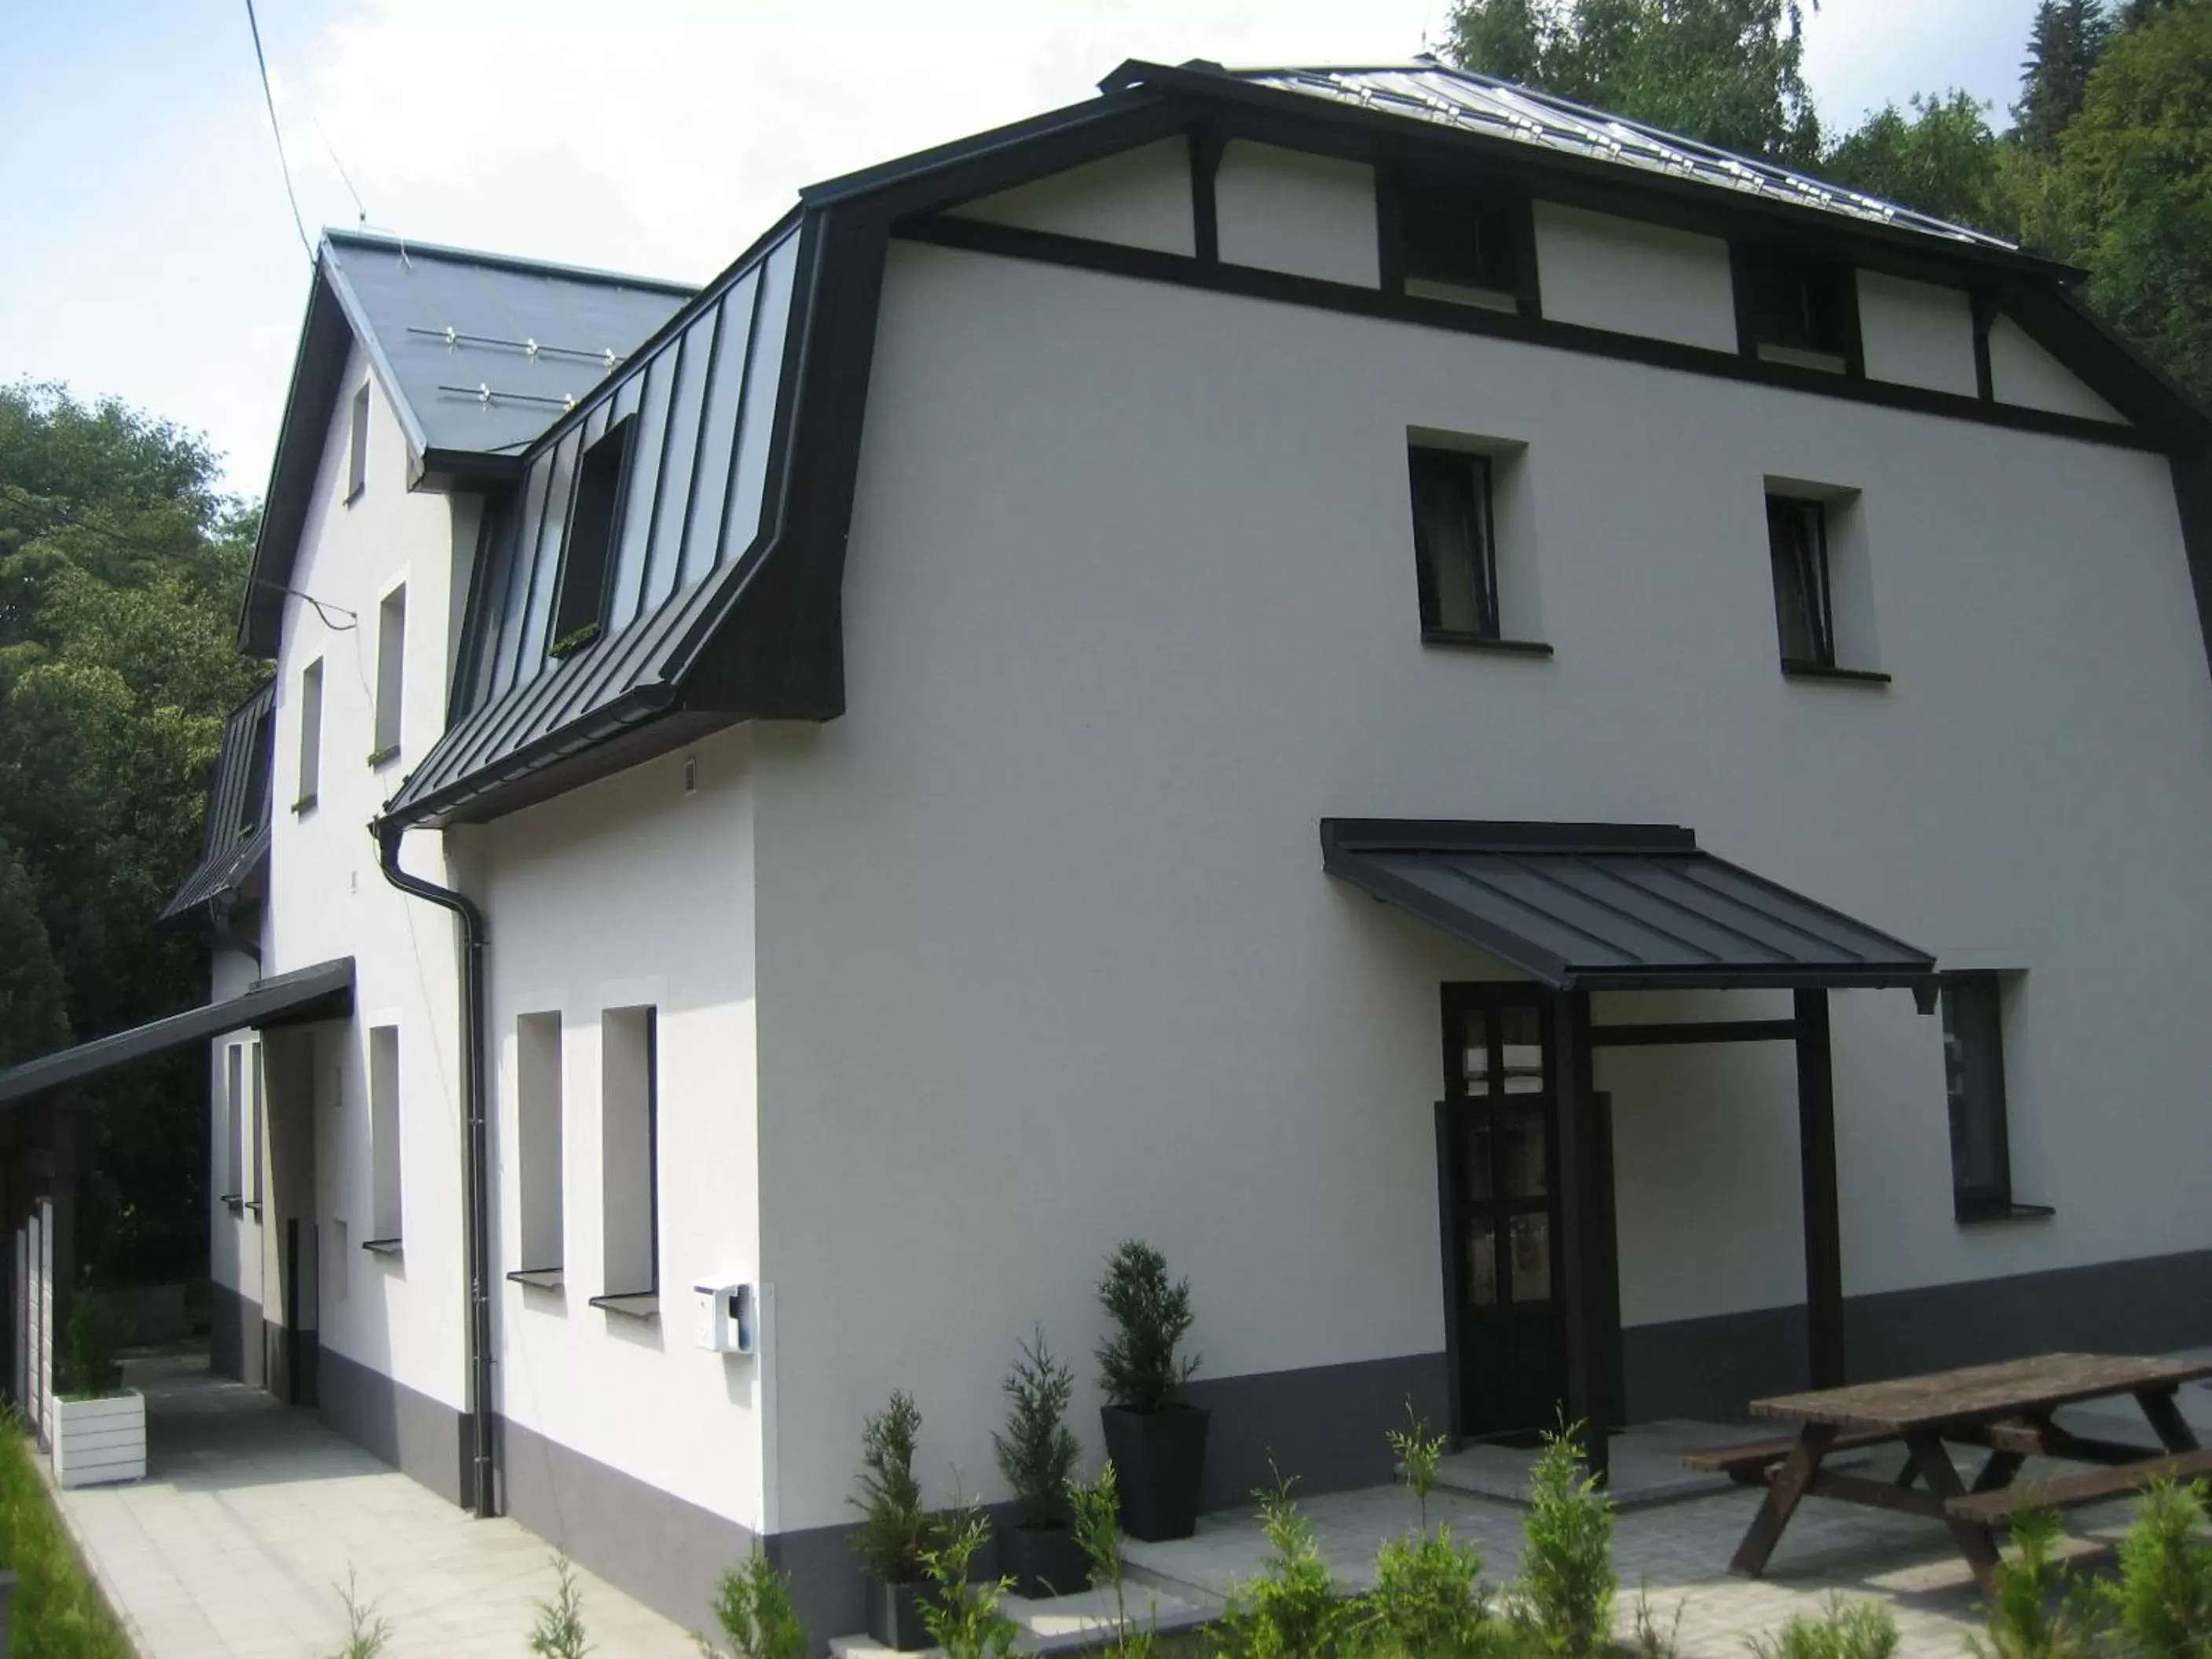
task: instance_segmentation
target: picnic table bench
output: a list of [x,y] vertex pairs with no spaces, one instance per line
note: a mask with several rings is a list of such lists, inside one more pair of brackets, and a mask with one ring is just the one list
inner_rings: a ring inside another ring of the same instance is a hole
[[[1726,1474],[1740,1484],[1765,1486],[1765,1496],[1730,1564],[1733,1571],[1756,1577],[1763,1571],[1799,1503],[1808,1495],[1924,1516],[1944,1522],[1984,1592],[1992,1594],[1999,1556],[1992,1528],[2027,1507],[2062,1508],[2124,1494],[2161,1477],[2188,1479],[2212,1473],[2212,1453],[2202,1449],[2174,1400],[2180,1385],[2212,1375],[2212,1363],[2117,1356],[2053,1354],[1923,1376],[1779,1396],[1752,1402],[1758,1415],[1798,1419],[1796,1436],[1694,1452],[1683,1458],[1688,1468]],[[2053,1419],[2059,1407],[2118,1395],[2132,1395],[2160,1445],[2156,1448],[2072,1433]],[[1907,1454],[1899,1474],[1886,1480],[1822,1467],[1837,1451],[1900,1443]],[[2030,1455],[2092,1465],[2087,1473],[2023,1484],[2015,1478]],[[1952,1459],[1948,1444],[1983,1448],[1989,1455],[1969,1488]]]

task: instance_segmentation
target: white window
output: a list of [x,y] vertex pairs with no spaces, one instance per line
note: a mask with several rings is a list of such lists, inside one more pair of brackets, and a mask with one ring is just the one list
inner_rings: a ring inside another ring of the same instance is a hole
[[299,717],[299,776],[294,811],[297,811],[314,805],[319,791],[324,665],[319,658],[305,667],[301,674]]
[[601,1024],[603,1056],[602,1136],[604,1299],[649,1297],[657,1292],[656,1071],[656,1009],[645,1006],[604,1011]]
[[380,606],[378,658],[374,713],[374,741],[370,763],[376,765],[397,755],[400,748],[405,627],[405,588],[404,584],[385,597]]
[[351,406],[349,450],[348,486],[345,499],[349,504],[362,494],[366,483],[366,465],[370,413],[370,385],[365,381],[356,392]]
[[401,1131],[399,1087],[399,1032],[396,1026],[381,1026],[370,1029],[368,1048],[372,1191],[370,1228],[374,1237],[362,1242],[365,1245],[397,1243],[402,1237]]
[[245,1100],[244,1066],[245,1050],[243,1043],[232,1043],[225,1048],[225,1094],[224,1164],[222,1200],[234,1207],[244,1197]]
[[518,1021],[518,1065],[517,1086],[521,1268],[526,1272],[543,1273],[558,1269],[562,1264],[562,1018],[557,1012],[522,1015]]

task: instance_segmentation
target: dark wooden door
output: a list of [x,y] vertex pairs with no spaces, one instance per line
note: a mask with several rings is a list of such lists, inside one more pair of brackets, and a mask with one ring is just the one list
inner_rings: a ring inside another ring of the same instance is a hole
[[1447,1231],[1446,1291],[1460,1434],[1472,1438],[1552,1426],[1565,1389],[1554,1041],[1550,999],[1539,988],[1502,986],[1447,986],[1443,998],[1446,1098],[1441,1109],[1442,1215]]

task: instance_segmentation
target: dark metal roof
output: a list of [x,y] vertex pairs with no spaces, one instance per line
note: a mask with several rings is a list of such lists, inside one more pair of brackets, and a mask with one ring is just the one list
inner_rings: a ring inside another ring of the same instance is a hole
[[[523,478],[493,523],[468,612],[448,730],[387,804],[386,816],[413,821],[446,817],[478,790],[485,772],[527,752],[563,753],[666,709],[707,634],[757,563],[752,556],[767,538],[778,460],[775,436],[789,403],[785,368],[800,275],[802,240],[796,222],[716,283],[526,459]],[[617,421],[638,417],[619,498],[600,636],[556,658],[549,650],[580,456]]]
[[268,492],[239,637],[242,650],[273,656],[283,601],[351,343],[360,339],[408,437],[410,483],[507,465],[692,296],[686,285],[334,229],[323,237]]
[[259,981],[240,994],[22,1063],[0,1073],[0,1105],[17,1102],[141,1058],[243,1028],[267,1028],[346,1016],[352,1011],[355,962],[347,957]]
[[275,682],[266,679],[228,714],[210,787],[202,859],[164,908],[161,920],[168,921],[238,894],[253,878],[268,854],[270,839],[270,792]]
[[1424,122],[1502,137],[1566,154],[1711,185],[1717,188],[1912,230],[1963,245],[2012,251],[2014,245],[1992,235],[1812,178],[1769,161],[1740,155],[1496,77],[1424,59],[1394,66],[1245,69],[1229,72],[1237,79]]
[[1697,848],[1693,832],[1678,826],[1324,819],[1320,826],[1325,870],[1549,985],[1564,989],[1908,985],[1925,981],[1936,967],[1929,953]]

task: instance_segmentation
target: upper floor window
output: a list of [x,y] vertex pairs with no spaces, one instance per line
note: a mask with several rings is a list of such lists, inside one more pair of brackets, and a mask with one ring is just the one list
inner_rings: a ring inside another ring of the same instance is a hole
[[610,557],[620,513],[629,450],[638,420],[634,415],[616,422],[582,454],[563,551],[549,653],[559,657],[597,639],[605,624]]
[[1855,271],[1847,264],[1740,246],[1733,250],[1733,271],[1740,348],[1744,354],[1763,362],[1856,375],[1863,373]]
[[657,1078],[657,1009],[650,1006],[604,1010],[601,1018],[601,1138],[603,1291],[592,1304],[620,1313],[651,1314],[658,1290]]
[[349,504],[361,495],[365,487],[371,398],[370,385],[365,380],[356,392],[351,403],[348,456],[348,482],[345,500]]
[[1395,271],[1396,286],[1407,295],[1517,313],[1535,312],[1533,233],[1525,201],[1401,178],[1386,190],[1385,271]]
[[2006,977],[1992,970],[1946,973],[1941,976],[1941,1005],[1956,1218],[1964,1221],[2050,1212],[2043,1206],[2018,1205],[2014,1199],[2007,1106],[2003,1032]]
[[1415,548],[1419,569],[1421,623],[1425,637],[1495,641],[1502,635],[1489,456],[1414,446],[1409,452]]
[[324,670],[323,659],[318,659],[304,667],[300,678],[298,780],[294,811],[298,811],[312,807],[316,803],[319,789]]
[[374,743],[369,764],[379,765],[398,754],[401,740],[404,690],[406,592],[404,583],[385,597],[380,606],[377,668],[374,708]]
[[1832,584],[1830,577],[1826,507],[1822,501],[1770,494],[1765,499],[1767,531],[1781,656],[1784,667],[1837,667]]

